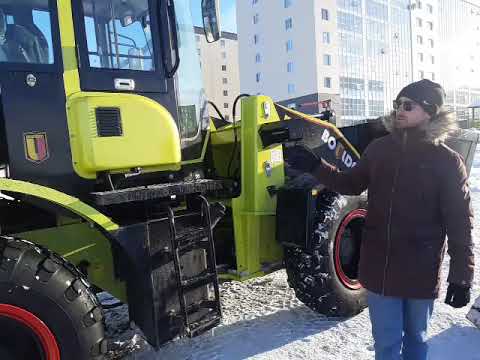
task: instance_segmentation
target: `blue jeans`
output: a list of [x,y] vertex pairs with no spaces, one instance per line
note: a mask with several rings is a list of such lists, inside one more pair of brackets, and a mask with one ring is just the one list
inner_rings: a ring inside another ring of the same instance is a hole
[[375,355],[375,360],[427,360],[428,347],[426,342],[428,326],[433,310],[434,299],[409,299],[384,296],[368,291],[368,303],[374,341]]

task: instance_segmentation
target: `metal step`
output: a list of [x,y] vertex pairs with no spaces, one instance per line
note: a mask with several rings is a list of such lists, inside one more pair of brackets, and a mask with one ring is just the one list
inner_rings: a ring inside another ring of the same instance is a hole
[[206,331],[207,331],[220,324],[221,320],[221,315],[219,314],[211,315],[213,314],[208,314],[202,319],[201,320],[194,323],[190,324],[187,330],[187,333],[189,337],[194,337]]
[[103,206],[138,201],[143,201],[164,198],[174,195],[178,196],[199,193],[205,194],[205,193],[224,190],[229,190],[232,186],[230,181],[204,179],[200,179],[195,181],[158,184],[146,186],[91,193],[95,204]]
[[217,302],[212,300],[213,301],[204,301],[190,305],[186,310],[187,314],[190,315],[199,311],[202,309],[208,309],[217,310],[218,306]]
[[183,290],[187,292],[195,289],[199,287],[204,286],[210,283],[213,283],[217,278],[217,274],[206,271],[206,272],[203,273],[197,276],[187,279],[181,281],[181,283]]
[[183,229],[176,233],[176,239],[179,245],[181,246],[185,243],[200,241],[204,239],[204,238],[208,238],[210,229],[204,228],[206,227],[197,226],[194,226]]

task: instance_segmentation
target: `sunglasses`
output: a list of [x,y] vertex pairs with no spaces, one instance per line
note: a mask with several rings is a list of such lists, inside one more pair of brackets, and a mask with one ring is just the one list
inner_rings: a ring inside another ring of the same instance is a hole
[[404,110],[408,112],[412,111],[417,105],[415,102],[411,101],[400,101],[394,100],[393,103],[393,109],[395,110],[399,110],[401,106],[403,109]]

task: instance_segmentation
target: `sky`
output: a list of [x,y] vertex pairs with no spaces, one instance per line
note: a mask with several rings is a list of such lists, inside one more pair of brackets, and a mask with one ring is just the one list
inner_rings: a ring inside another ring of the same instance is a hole
[[[235,0],[220,0],[221,16],[220,22],[222,31],[232,32],[236,33],[237,29],[236,18],[236,11]],[[201,8],[199,0],[191,0],[192,6],[191,6],[193,13],[194,20],[194,24],[198,26],[203,26],[201,16]]]

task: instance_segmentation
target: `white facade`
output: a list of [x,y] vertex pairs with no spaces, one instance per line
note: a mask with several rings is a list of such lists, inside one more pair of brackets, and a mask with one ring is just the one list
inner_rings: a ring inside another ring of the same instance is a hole
[[414,82],[421,79],[429,79],[433,81],[440,81],[439,70],[439,54],[438,50],[440,46],[439,33],[439,4],[438,0],[419,0],[411,4],[412,39],[413,75]]
[[[439,18],[440,54],[440,69],[441,79],[445,86],[447,94],[447,104],[451,109],[456,111],[458,120],[467,120],[471,115],[470,106],[480,106],[480,0],[463,1],[455,0],[439,0],[439,5],[440,14]],[[477,108],[476,113],[477,120],[480,112]]]
[[[282,0],[278,1],[258,0],[237,0],[237,22],[239,41],[241,84],[241,91],[252,94],[267,94],[277,101],[293,99],[291,106],[300,97],[305,102],[317,101],[338,96],[338,63],[336,46],[335,21],[335,0],[318,1],[310,0]],[[322,18],[322,9],[328,10],[328,20]],[[329,44],[323,44],[324,33],[328,33]],[[294,104],[297,107],[301,105],[298,101]],[[330,78],[329,82],[325,77]]]
[[[204,34],[203,28],[195,27],[197,50],[199,52],[205,89],[208,100],[213,102],[227,121],[231,121],[232,117],[232,109],[234,100],[240,93],[239,69],[238,58],[238,43],[236,34],[227,32],[222,32],[221,39],[213,43],[207,43]],[[211,116],[218,117],[217,112],[209,105],[209,113]],[[239,106],[237,110],[236,118],[240,117]]]

